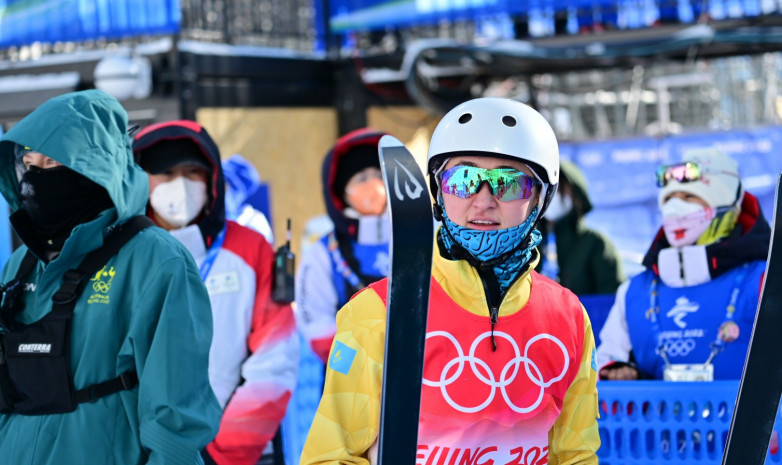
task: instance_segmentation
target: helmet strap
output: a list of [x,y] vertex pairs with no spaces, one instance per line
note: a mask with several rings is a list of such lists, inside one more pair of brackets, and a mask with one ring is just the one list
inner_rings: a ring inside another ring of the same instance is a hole
[[433,214],[434,219],[439,222],[443,222],[443,208],[438,202],[434,202],[432,206]]

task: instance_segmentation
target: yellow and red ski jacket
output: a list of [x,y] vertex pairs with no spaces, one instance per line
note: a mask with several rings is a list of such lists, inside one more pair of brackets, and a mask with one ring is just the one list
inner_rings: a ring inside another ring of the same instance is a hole
[[[499,320],[492,331],[482,282],[475,269],[465,261],[451,261],[434,254],[416,465],[505,464],[597,464],[596,452],[600,443],[597,424],[598,408],[593,334],[589,318],[574,294],[535,272],[526,273],[514,283],[501,303]],[[384,279],[359,293],[337,313],[337,332],[330,354],[324,394],[304,448],[300,464],[372,464],[379,422],[386,320],[385,296],[388,282]],[[493,350],[492,337],[498,349]]]

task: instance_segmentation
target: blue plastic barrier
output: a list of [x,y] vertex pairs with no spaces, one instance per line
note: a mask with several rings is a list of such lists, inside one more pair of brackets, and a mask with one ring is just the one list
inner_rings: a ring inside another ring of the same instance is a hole
[[[727,439],[740,381],[725,381],[681,383],[657,381],[610,381],[598,383],[600,410],[599,429],[602,443],[598,453],[600,465],[661,465],[720,464]],[[772,436],[766,463],[771,464],[780,463],[782,456],[779,452],[778,433],[781,422],[777,421]]]

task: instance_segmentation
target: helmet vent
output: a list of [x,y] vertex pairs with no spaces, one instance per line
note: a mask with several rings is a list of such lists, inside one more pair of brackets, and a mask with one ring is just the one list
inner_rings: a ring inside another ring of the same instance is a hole
[[514,127],[517,123],[515,118],[507,115],[502,118],[502,122],[507,126],[510,127]]
[[462,115],[461,115],[458,120],[460,124],[464,124],[468,122],[472,119],[472,115],[470,113],[466,113]]

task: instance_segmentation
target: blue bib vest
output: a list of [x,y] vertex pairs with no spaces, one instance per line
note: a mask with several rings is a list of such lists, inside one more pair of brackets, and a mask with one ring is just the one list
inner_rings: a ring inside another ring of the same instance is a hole
[[733,291],[737,285],[737,275],[744,273],[732,319],[740,329],[738,340],[723,345],[724,349],[717,354],[712,361],[715,379],[740,379],[752,330],[759,297],[761,279],[765,270],[765,261],[748,262],[746,269],[736,267],[707,283],[695,286],[680,288],[670,288],[658,279],[657,290],[658,319],[659,325],[657,332],[648,314],[651,304],[651,290],[654,274],[649,269],[632,278],[627,292],[625,304],[628,329],[637,364],[644,373],[661,380],[665,361],[656,351],[658,346],[665,347],[670,364],[704,364],[709,357],[720,326],[728,320],[727,310]]

